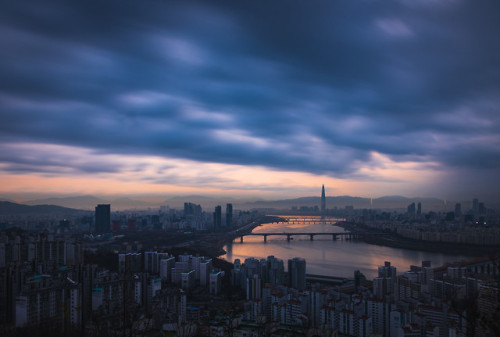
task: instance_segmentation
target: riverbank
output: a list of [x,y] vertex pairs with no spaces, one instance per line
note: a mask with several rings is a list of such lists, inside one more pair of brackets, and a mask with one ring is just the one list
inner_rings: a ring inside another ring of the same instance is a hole
[[241,226],[230,232],[206,234],[196,240],[188,245],[184,245],[181,247],[177,247],[179,251],[182,251],[210,257],[213,258],[217,258],[226,254],[226,252],[223,248],[225,245],[240,237],[250,233],[257,227],[261,226],[262,224],[283,221],[286,219],[276,216],[264,216],[245,225]]
[[[487,246],[483,245],[476,245],[441,242],[434,242],[418,240],[414,240],[401,237],[394,233],[389,232],[387,236],[363,236],[362,241],[366,243],[376,245],[402,249],[427,251],[427,252],[469,256],[474,257],[480,257],[484,256],[495,255],[500,252],[500,246],[496,245]],[[339,222],[335,225],[344,229],[353,232],[361,232],[365,233],[376,232],[372,229],[361,224],[346,222]]]

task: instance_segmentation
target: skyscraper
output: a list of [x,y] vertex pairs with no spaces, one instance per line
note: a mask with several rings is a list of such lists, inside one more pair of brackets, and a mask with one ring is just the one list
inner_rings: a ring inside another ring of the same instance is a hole
[[325,188],[323,184],[322,186],[321,203],[321,212],[325,212],[326,208],[326,203]]
[[416,211],[415,204],[414,202],[409,205],[408,204],[407,210],[407,214],[408,218],[412,219],[416,219],[415,218]]
[[100,204],[95,207],[95,231],[98,233],[102,233],[109,232],[110,230],[111,219],[110,216],[110,204]]
[[226,206],[226,227],[231,227],[232,225],[232,223],[233,207],[231,203],[228,203]]
[[216,230],[220,228],[221,226],[221,207],[220,205],[215,207],[215,210],[213,214],[214,230]]
[[301,291],[305,289],[306,281],[306,261],[302,258],[297,257],[288,260],[288,283],[289,287],[295,288]]

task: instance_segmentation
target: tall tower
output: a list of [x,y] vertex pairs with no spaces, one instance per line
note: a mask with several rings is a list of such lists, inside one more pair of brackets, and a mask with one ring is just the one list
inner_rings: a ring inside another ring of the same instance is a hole
[[102,233],[109,232],[110,230],[111,219],[110,212],[110,205],[108,204],[100,204],[95,207],[95,231],[98,233]]
[[326,208],[326,204],[325,189],[324,185],[322,185],[321,203],[321,212],[325,212]]

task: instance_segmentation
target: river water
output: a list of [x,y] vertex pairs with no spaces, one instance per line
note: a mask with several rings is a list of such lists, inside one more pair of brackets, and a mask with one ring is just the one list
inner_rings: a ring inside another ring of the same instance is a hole
[[[467,259],[466,255],[453,255],[422,251],[401,249],[368,244],[358,240],[346,240],[340,237],[334,241],[331,236],[315,236],[312,242],[309,236],[293,236],[293,240],[287,241],[286,236],[268,236],[265,243],[263,236],[245,236],[242,244],[239,238],[224,247],[226,255],[220,256],[230,262],[240,258],[242,264],[246,258],[251,257],[261,259],[271,255],[284,260],[285,271],[287,267],[287,260],[296,257],[306,258],[306,273],[314,274],[352,278],[355,270],[359,270],[369,279],[377,277],[377,267],[383,265],[385,261],[390,261],[392,265],[396,266],[399,273],[409,270],[409,265],[420,265],[423,260],[430,260],[433,267],[438,267],[447,262],[452,262]],[[334,233],[345,232],[343,228],[331,224],[337,219],[327,218],[322,221],[320,217],[297,217],[281,216],[290,220],[288,223],[268,223],[254,229],[252,233],[315,232],[323,232]]]

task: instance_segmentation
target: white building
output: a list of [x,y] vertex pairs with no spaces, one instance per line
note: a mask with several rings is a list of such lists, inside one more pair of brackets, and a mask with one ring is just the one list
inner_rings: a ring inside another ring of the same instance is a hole
[[225,274],[223,270],[218,272],[215,271],[210,274],[210,294],[218,295],[220,292],[222,288],[222,280]]
[[183,290],[187,291],[193,288],[195,284],[195,274],[194,270],[192,270],[185,272],[181,273],[181,281],[180,285]]
[[207,259],[201,262],[200,263],[200,285],[205,287],[208,286],[209,282],[209,278],[212,271],[212,261],[211,259]]
[[174,267],[175,263],[175,258],[173,257],[165,257],[167,258],[162,258],[160,261],[160,276],[163,280],[167,282],[171,282],[172,280],[171,273],[171,269]]

